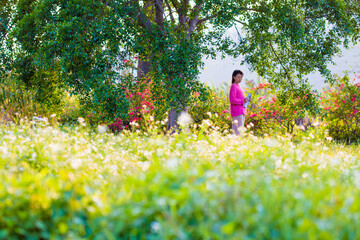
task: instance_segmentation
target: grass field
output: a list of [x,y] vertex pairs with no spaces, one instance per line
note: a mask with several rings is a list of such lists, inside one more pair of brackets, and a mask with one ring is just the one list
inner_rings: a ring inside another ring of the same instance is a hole
[[93,133],[81,128],[62,129],[47,127],[33,131],[31,127],[0,126],[0,239],[92,239],[360,239],[360,233],[360,171],[358,167],[360,156],[358,147],[319,141],[316,137],[307,137],[296,143],[286,136],[261,138],[250,135],[239,137],[218,134],[184,133],[171,136],[128,133],[118,135]]

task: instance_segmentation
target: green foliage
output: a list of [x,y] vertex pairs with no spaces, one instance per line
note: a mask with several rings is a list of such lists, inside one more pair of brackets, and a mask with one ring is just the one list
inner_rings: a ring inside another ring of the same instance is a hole
[[178,33],[169,27],[168,32],[162,33],[164,32],[158,33],[161,37],[157,37],[157,33],[148,36],[155,40],[149,47],[152,57],[150,61],[153,67],[151,76],[155,86],[153,90],[155,95],[162,95],[165,99],[164,103],[167,110],[173,108],[179,111],[188,106],[191,93],[195,91],[198,92],[203,92],[205,87],[196,80],[199,73],[199,67],[202,66],[201,56],[202,57],[199,39],[195,36],[188,37],[186,33],[181,31]]
[[271,88],[271,84],[267,83],[261,83],[248,90],[253,93],[252,94],[251,108],[248,108],[246,122],[245,124],[250,126],[249,129],[255,134],[259,135],[279,133],[293,133],[294,128],[297,120],[307,117],[314,118],[319,111],[318,94],[307,87],[307,93],[303,94],[302,90],[297,92],[283,91],[276,91]]
[[12,17],[13,27],[8,31],[8,35],[5,39],[8,49],[7,55],[11,57],[11,64],[7,67],[17,73],[17,78],[25,82],[28,87],[38,89],[38,101],[51,104],[59,100],[56,95],[65,88],[73,93],[78,95],[82,105],[96,113],[105,115],[99,121],[126,115],[129,108],[119,81],[119,76],[124,56],[124,52],[121,39],[126,37],[121,30],[121,25],[112,18],[113,14],[112,10],[102,2],[96,1],[37,1],[19,0],[13,7]]
[[325,121],[327,125],[326,127],[329,131],[329,135],[335,140],[343,141],[349,143],[360,140],[360,85],[357,81],[357,75],[352,81],[347,75],[343,78],[338,78],[337,82],[330,89],[323,92],[321,103]]
[[35,90],[27,89],[23,83],[15,80],[10,73],[2,75],[4,76],[0,81],[0,122],[6,123],[8,122],[19,123],[20,119],[25,118],[31,119],[34,115],[38,115],[45,116],[49,117],[51,114],[60,112],[60,109],[54,109],[53,107],[59,106],[59,104],[55,105],[50,104],[42,105],[36,100],[39,93]]
[[[331,75],[326,66],[340,50],[339,45],[348,45],[350,41],[357,42],[359,34],[359,9],[355,1],[264,1],[251,0],[241,1],[215,1],[209,0],[189,2],[184,0],[178,1],[157,1],[155,5],[147,1],[122,1],[39,0],[13,0],[1,5],[0,26],[1,72],[5,69],[15,71],[18,77],[29,86],[39,86],[45,93],[48,86],[43,75],[59,76],[58,86],[62,87],[61,83],[83,99],[89,108],[97,108],[114,118],[126,113],[126,102],[105,104],[109,95],[116,94],[112,102],[124,99],[118,89],[119,75],[124,66],[123,60],[133,55],[139,55],[141,61],[150,62],[150,72],[144,72],[155,82],[154,94],[164,96],[163,107],[167,110],[172,109],[181,110],[188,106],[192,92],[199,92],[203,87],[198,83],[197,79],[204,55],[214,57],[217,51],[235,56],[244,55],[244,61],[262,76],[268,79],[275,87],[283,89],[287,92],[301,92],[306,95],[308,84],[306,79],[299,82],[308,73],[318,70],[330,80]],[[233,39],[225,33],[231,27],[238,29],[238,39]]]
[[225,133],[229,132],[232,122],[229,109],[230,105],[228,97],[229,89],[229,85],[223,85],[220,89],[208,88],[205,93],[194,92],[192,96],[192,100],[190,104],[189,111],[190,114],[194,120],[194,123],[199,126],[205,121],[205,123],[210,121],[215,129],[219,130]]
[[325,239],[360,238],[357,215],[360,210],[360,202],[357,196],[360,188],[359,155],[358,146],[348,146],[316,141],[310,135],[295,145],[289,137],[261,138],[246,134],[242,138],[214,133],[209,135],[181,133],[170,136],[159,135],[145,136],[127,132],[119,135],[107,134],[90,134],[79,127],[67,132],[52,127],[39,128],[34,132],[29,125],[0,127],[0,239],[84,239],[249,239]]
[[[131,83],[128,87],[126,91],[126,96],[130,103],[129,118],[125,119],[128,123],[136,123],[140,129],[146,132],[149,126],[149,121],[153,122],[155,117],[160,117],[156,116],[156,110],[153,101],[154,97],[155,97],[153,93],[154,83],[145,77],[139,79],[133,78]],[[161,96],[156,97],[161,99]]]

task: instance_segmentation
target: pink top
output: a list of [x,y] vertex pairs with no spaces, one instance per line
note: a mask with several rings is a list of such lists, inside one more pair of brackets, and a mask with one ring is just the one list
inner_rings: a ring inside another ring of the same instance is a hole
[[230,108],[232,117],[240,115],[246,115],[246,108],[243,107],[244,103],[245,96],[243,91],[239,85],[235,83],[230,87],[229,99],[231,106]]

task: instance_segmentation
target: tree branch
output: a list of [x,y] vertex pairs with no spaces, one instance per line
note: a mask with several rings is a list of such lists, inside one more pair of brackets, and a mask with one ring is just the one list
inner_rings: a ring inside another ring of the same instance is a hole
[[178,14],[180,14],[179,10],[180,11],[178,4],[176,0],[171,0],[172,4],[173,4],[175,9]]
[[163,1],[161,0],[155,0],[155,7],[156,23],[159,24],[157,25],[162,27],[163,26],[164,18],[164,16],[166,20],[166,18],[163,8]]
[[[204,22],[213,18],[217,17],[219,13],[215,13],[217,14],[214,14],[210,16],[199,20],[198,23],[199,24],[203,23]],[[259,9],[249,8],[243,8],[240,10],[249,11],[253,11],[261,13],[263,13],[263,11]]]
[[248,24],[244,22],[242,22],[236,19],[233,19],[233,21],[241,24],[245,26],[248,26]]
[[[137,16],[136,16],[138,19],[140,24],[144,26],[149,32],[151,29],[151,23],[150,19],[149,19],[144,15],[146,14],[143,14],[140,7],[139,0],[137,1],[136,2],[138,10]],[[148,8],[148,7],[153,4],[148,3],[150,4],[145,5],[144,8],[144,9]]]
[[215,14],[214,14],[208,17],[200,19],[197,23],[197,25],[199,25],[204,22],[216,17],[217,17],[218,13],[217,13]]
[[193,7],[193,12],[191,12],[195,15],[199,14],[198,13],[201,9],[205,1],[203,0],[203,1],[195,5],[194,9]]
[[175,19],[173,15],[171,7],[168,1],[169,0],[165,0],[166,5],[169,10],[170,17],[172,22],[175,22]]
[[280,64],[283,68],[284,69],[286,74],[288,78],[291,82],[292,85],[294,85],[293,81],[291,79],[289,74],[287,70],[283,64],[283,63],[277,54],[271,42],[272,41],[268,41],[272,50],[273,53],[278,60]]

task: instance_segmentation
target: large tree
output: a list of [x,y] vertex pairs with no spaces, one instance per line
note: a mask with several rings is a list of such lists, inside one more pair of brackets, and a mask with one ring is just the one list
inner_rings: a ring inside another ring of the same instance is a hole
[[[18,58],[14,59],[14,66],[18,66],[22,58],[27,59],[30,67],[34,72],[56,66],[66,82],[79,90],[87,92],[91,91],[105,79],[110,77],[107,70],[113,69],[115,60],[124,58],[124,50],[140,57],[139,66],[139,75],[148,75],[156,84],[156,91],[165,97],[168,111],[170,110],[169,127],[176,125],[176,114],[187,106],[187,100],[192,91],[199,87],[197,79],[203,56],[214,56],[218,52],[235,56],[243,56],[245,61],[261,76],[265,77],[281,89],[293,91],[309,89],[304,76],[313,71],[318,70],[330,80],[331,75],[327,67],[332,58],[340,52],[340,45],[347,46],[351,41],[355,43],[359,36],[360,16],[357,0],[236,0],[232,1],[224,0],[118,0],[89,1],[71,0],[19,0],[15,2],[12,35],[16,42],[15,46],[20,46]],[[238,31],[238,38],[232,38],[226,34],[229,27]],[[19,66],[17,70],[21,72],[28,70]]]

